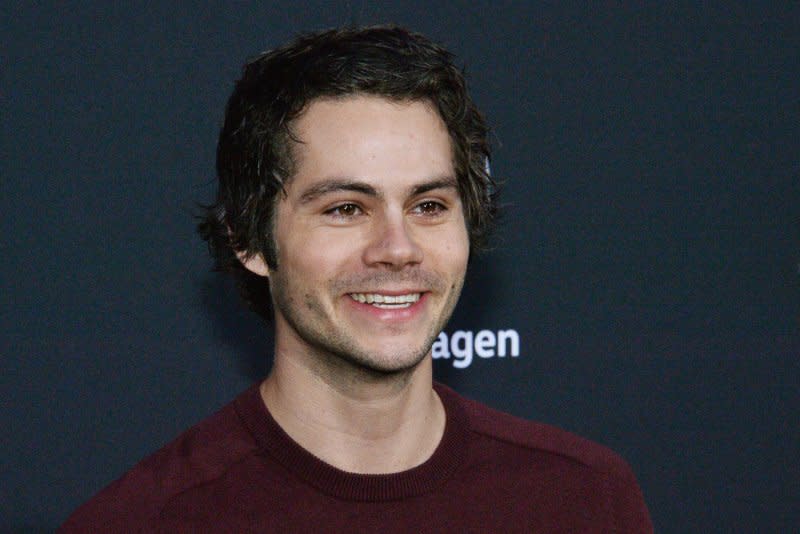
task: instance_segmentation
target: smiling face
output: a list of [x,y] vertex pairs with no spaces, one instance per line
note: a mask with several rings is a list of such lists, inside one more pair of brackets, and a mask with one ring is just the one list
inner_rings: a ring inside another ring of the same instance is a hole
[[374,371],[387,372],[411,369],[423,360],[454,308],[463,283],[469,252],[469,241],[452,160],[451,142],[446,128],[434,109],[425,102],[396,102],[373,96],[355,96],[342,99],[316,99],[293,125],[301,144],[295,145],[297,164],[295,173],[277,204],[274,229],[278,269],[269,270],[259,255],[244,263],[252,271],[269,276],[275,311],[276,354],[293,353],[328,358]]

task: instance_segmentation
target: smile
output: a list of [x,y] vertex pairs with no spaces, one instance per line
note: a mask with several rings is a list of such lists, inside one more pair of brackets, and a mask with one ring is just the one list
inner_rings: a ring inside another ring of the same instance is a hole
[[421,293],[412,293],[404,295],[384,295],[376,293],[351,293],[349,297],[358,302],[368,304],[379,308],[390,309],[395,309],[406,308],[419,301]]

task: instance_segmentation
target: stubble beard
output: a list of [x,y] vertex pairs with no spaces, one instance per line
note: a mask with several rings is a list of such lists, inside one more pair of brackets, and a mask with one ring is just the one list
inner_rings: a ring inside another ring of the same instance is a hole
[[[447,297],[437,317],[433,318],[422,342],[416,346],[385,356],[377,357],[366,349],[353,335],[333,323],[323,304],[316,295],[292,289],[287,281],[276,270],[270,278],[274,308],[309,348],[316,367],[314,371],[327,380],[336,377],[359,381],[405,380],[424,361],[438,335],[452,315],[464,283],[464,275],[452,281],[450,287],[437,275],[416,273],[402,277],[424,281],[422,287],[430,287],[440,294],[447,290]],[[388,278],[398,279],[393,273],[385,273],[376,281],[373,275],[372,284],[364,284],[362,280],[337,281],[332,284],[332,294],[343,294],[342,287],[375,287]],[[290,295],[304,295],[301,302]]]

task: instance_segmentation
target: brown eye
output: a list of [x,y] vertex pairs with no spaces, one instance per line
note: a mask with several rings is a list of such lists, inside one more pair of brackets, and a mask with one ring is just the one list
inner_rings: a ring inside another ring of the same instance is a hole
[[335,207],[327,211],[326,213],[336,216],[346,218],[353,217],[361,213],[361,209],[358,205],[351,203],[347,203]]
[[425,201],[416,206],[416,210],[419,214],[426,215],[437,215],[441,213],[446,210],[445,206],[438,202],[432,201]]

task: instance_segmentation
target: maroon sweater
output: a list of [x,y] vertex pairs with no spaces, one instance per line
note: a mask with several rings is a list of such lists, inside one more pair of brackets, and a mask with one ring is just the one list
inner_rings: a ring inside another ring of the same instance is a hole
[[257,387],[250,388],[230,404],[142,462],[77,510],[62,527],[61,532],[324,532],[609,532],[632,533],[652,532],[652,526],[636,480],[627,464],[611,450],[555,428],[515,418],[464,398],[439,383],[434,387],[444,403],[447,419],[443,440],[426,463],[405,472],[385,475],[359,475],[338,470],[305,451],[280,428],[264,406]]

